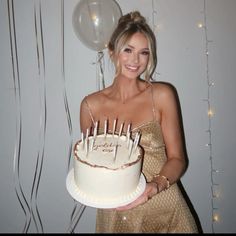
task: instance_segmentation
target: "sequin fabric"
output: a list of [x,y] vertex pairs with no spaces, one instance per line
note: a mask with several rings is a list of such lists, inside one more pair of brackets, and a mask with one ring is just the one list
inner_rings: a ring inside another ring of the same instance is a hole
[[[172,184],[169,189],[158,194],[157,194],[144,204],[130,210],[124,211],[117,211],[113,209],[97,209],[97,213],[96,232],[99,233],[198,233],[198,230],[195,221],[185,200],[177,184]],[[145,176],[147,181],[151,180],[154,174],[159,172],[166,161],[165,147],[160,125],[157,121],[150,121],[138,127],[133,130],[133,136],[139,130],[141,133],[140,145],[144,148],[144,156],[142,172]]]

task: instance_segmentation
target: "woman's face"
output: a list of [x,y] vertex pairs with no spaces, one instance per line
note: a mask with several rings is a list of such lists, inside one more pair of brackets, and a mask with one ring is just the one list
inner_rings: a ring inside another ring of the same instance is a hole
[[147,38],[146,38],[142,33],[138,32],[132,35],[132,36],[125,46],[121,51],[118,57],[119,64],[121,69],[121,75],[122,75],[130,79],[139,77],[145,70],[147,66],[149,60],[149,56],[150,52],[149,51]]

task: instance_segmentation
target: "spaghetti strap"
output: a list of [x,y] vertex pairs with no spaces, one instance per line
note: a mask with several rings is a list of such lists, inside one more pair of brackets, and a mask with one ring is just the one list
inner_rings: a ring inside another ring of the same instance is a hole
[[90,108],[86,98],[88,97],[86,95],[85,100],[85,102],[88,110],[89,112],[90,117],[94,125],[95,125],[95,122]]
[[151,83],[151,93],[152,105],[153,119],[154,120],[156,120],[156,113],[154,100],[153,91],[153,86]]

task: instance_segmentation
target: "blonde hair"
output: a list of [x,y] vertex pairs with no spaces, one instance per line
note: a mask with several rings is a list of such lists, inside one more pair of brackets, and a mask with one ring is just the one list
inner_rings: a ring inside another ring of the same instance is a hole
[[146,70],[144,72],[144,76],[145,80],[149,81],[151,79],[156,67],[157,62],[156,47],[156,39],[154,34],[150,27],[147,23],[145,18],[138,11],[134,11],[123,16],[119,19],[118,24],[112,35],[108,44],[108,49],[110,50],[111,54],[111,58],[112,58],[116,68],[116,75],[119,74],[121,69],[119,63],[116,59],[116,57],[124,47],[129,39],[130,39],[132,35],[138,32],[142,33],[147,39],[148,43],[148,46],[150,53],[149,59]]

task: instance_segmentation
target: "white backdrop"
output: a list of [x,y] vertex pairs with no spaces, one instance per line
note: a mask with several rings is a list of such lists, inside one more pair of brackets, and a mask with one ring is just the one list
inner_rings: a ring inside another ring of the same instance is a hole
[[[71,147],[80,136],[79,121],[79,108],[81,100],[85,95],[96,90],[96,66],[92,64],[96,59],[96,53],[82,44],[75,35],[72,25],[72,12],[78,0],[65,1],[61,0],[26,0],[17,1],[0,0],[0,141],[0,233],[39,232],[69,232],[69,226],[75,226],[75,232],[95,232],[95,208],[86,207],[80,219],[73,212],[82,213],[81,205],[74,202],[66,190],[65,181],[70,164]],[[235,0],[117,0],[123,13],[139,9],[156,31],[158,51],[157,80],[170,82],[175,86],[178,92],[181,105],[189,164],[188,170],[181,180],[198,215],[204,232],[228,233],[236,231],[234,202],[236,198],[235,185],[235,163],[236,129],[234,124],[236,112],[235,107],[236,98],[234,92],[236,85],[235,75],[236,71],[236,31]],[[112,71],[105,49],[105,80],[106,86],[112,82]],[[212,213],[217,214],[218,220],[213,222]],[[213,116],[208,115],[209,107],[213,112]],[[72,215],[75,222],[70,223]],[[212,188],[214,193],[218,197],[213,197]]]

